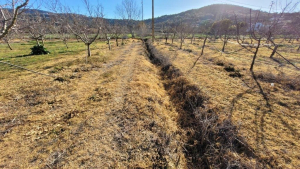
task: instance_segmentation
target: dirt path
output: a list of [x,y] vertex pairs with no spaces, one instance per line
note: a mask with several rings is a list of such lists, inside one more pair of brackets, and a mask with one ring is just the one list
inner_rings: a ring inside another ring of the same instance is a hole
[[182,148],[182,137],[183,131],[177,127],[178,114],[173,107],[159,77],[159,70],[152,65],[145,54],[142,42],[134,42],[115,50],[115,54],[109,62],[98,65],[75,65],[59,72],[60,76],[74,77],[70,81],[61,83],[34,76],[28,77],[22,77],[23,83],[15,87],[19,90],[6,94],[4,98],[5,102],[0,106],[5,113],[1,112],[0,131],[7,131],[0,136],[0,167],[7,168],[30,168],[34,167],[43,168],[80,168],[156,168],[160,167],[183,168],[186,164]]
[[[101,86],[100,93],[104,95],[109,96],[105,102],[105,109],[99,113],[95,113],[87,122],[88,132],[84,132],[84,138],[88,137],[90,141],[86,143],[84,147],[91,147],[88,149],[91,159],[84,165],[88,167],[98,166],[123,168],[124,167],[141,167],[139,168],[171,166],[173,167],[182,165],[181,162],[176,163],[180,156],[184,156],[177,150],[180,149],[180,144],[174,139],[181,139],[176,133],[178,131],[174,117],[176,117],[176,112],[170,107],[167,96],[159,80],[156,76],[157,71],[155,67],[151,65],[144,55],[143,47],[141,43],[133,43],[129,49],[119,57],[123,59],[122,64],[117,65],[108,71],[113,72],[111,76],[118,76],[116,80],[112,81],[103,81]],[[97,137],[93,136],[93,133],[97,133]],[[76,161],[76,157],[70,161]]]

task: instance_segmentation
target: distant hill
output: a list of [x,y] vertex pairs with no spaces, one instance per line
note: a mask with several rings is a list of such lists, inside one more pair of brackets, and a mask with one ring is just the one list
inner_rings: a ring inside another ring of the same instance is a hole
[[[155,23],[158,24],[177,22],[181,21],[198,25],[205,21],[210,20],[214,21],[223,19],[227,18],[230,19],[234,19],[234,14],[235,14],[240,18],[244,18],[249,17],[250,9],[245,7],[233,5],[223,4],[215,4],[196,9],[189,10],[178,14],[168,15],[166,15],[159,17],[155,19]],[[152,23],[151,22],[151,19],[149,19],[144,21],[148,24]],[[253,10],[253,14],[257,12],[257,10]],[[263,15],[267,13],[263,12],[262,12]]]
[[[50,14],[52,13],[47,11],[35,9],[27,9],[23,12],[26,14],[33,14],[37,13],[42,14]],[[6,8],[9,12],[13,12],[12,9],[8,9]]]
[[42,10],[32,9],[26,9],[25,13],[30,14],[35,14],[37,12],[41,14],[51,14],[51,12],[46,11]]
[[[196,9],[194,9],[179,13],[178,14],[166,15],[159,17],[155,18],[155,21],[156,27],[160,27],[163,24],[174,23],[179,22],[183,22],[195,25],[202,25],[200,24],[207,21],[211,21],[213,22],[219,20],[225,19],[229,19],[234,20],[234,15],[237,15],[237,18],[244,21],[249,19],[250,13],[250,8],[242,7],[242,6],[223,4],[215,4]],[[37,12],[45,16],[49,16],[54,13],[52,13],[47,11],[32,9],[28,9],[25,11],[25,15],[31,15],[36,13]],[[295,15],[300,15],[296,13],[291,13],[293,14],[286,14],[284,18],[283,17],[283,22],[287,22]],[[260,17],[268,17],[268,19],[272,19],[272,15],[268,15],[268,13],[264,12],[260,12]],[[114,23],[116,21],[120,23],[125,23],[121,21],[123,20],[115,19],[108,19],[106,20],[110,23]],[[144,21],[147,25],[151,25],[152,19],[148,19]],[[252,10],[253,18],[258,11],[259,10]]]

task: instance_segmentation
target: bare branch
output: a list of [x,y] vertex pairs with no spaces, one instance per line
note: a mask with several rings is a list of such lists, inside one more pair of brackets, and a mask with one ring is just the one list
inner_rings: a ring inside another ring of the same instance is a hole
[[[0,39],[1,39],[5,36],[6,36],[16,23],[19,13],[20,10],[28,5],[29,1],[30,0],[24,0],[26,1],[22,1],[24,2],[20,4],[15,8],[14,8],[17,2],[13,1],[12,0],[13,12],[13,17],[9,19],[7,18],[6,17],[1,6],[0,5],[1,14],[2,12],[3,22],[2,20],[3,24],[3,27],[0,32]],[[8,23],[6,22],[10,21],[10,23]]]

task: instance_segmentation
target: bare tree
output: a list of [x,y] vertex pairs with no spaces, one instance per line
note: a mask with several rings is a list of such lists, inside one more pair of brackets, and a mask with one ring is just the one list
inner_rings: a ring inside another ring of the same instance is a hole
[[[280,13],[276,13],[271,15],[270,11],[267,17],[263,17],[261,16],[261,12],[259,10],[255,15],[255,17],[253,17],[251,9],[250,11],[249,26],[248,30],[249,34],[250,37],[257,42],[256,44],[252,45],[250,45],[242,44],[242,41],[240,37],[240,29],[242,25],[240,21],[239,23],[236,16],[235,22],[236,28],[237,35],[236,33],[237,42],[245,49],[254,54],[252,62],[250,67],[250,71],[253,72],[253,70],[256,58],[260,48],[262,45],[262,41],[265,40],[265,43],[272,42],[270,43],[274,46],[273,50],[269,45],[263,45],[265,46],[272,50],[271,58],[276,53],[278,54],[289,63],[298,69],[300,69],[283,56],[277,52],[278,45],[277,45],[273,39],[273,37],[280,29],[280,27],[284,26],[279,24],[282,18],[286,12],[293,10],[298,3],[292,4],[292,1],[288,2],[287,2]],[[252,50],[254,47],[254,51]],[[273,19],[268,19],[271,18]]]
[[[18,16],[22,13],[28,4],[29,2],[29,0],[13,0],[9,1],[6,1],[9,3],[5,4],[0,4],[0,15],[1,13],[0,22],[1,20],[0,27],[0,39],[1,39],[7,35],[13,28],[16,24]],[[4,9],[5,8],[11,8],[13,12],[11,13]]]
[[172,45],[174,41],[174,40],[176,37],[178,33],[178,31],[179,25],[177,23],[173,23],[169,26],[171,27],[170,30],[172,41]]
[[70,34],[72,34],[72,33],[68,27],[68,18],[64,15],[59,15],[57,14],[52,17],[54,17],[52,21],[52,27],[53,33],[59,35],[59,37],[63,42],[68,50],[68,47],[69,49],[68,42],[70,38]]
[[[211,35],[211,28],[213,24],[213,22],[211,21],[206,21],[202,23],[198,29],[199,29],[199,33],[205,35],[205,38],[203,38],[207,40],[208,39],[208,35]],[[198,37],[201,39],[204,37]]]
[[177,30],[179,38],[180,38],[180,49],[182,49],[183,44],[185,40],[189,35],[191,31],[191,29],[190,25],[182,22],[180,22],[178,26],[178,30]]
[[191,68],[188,73],[194,68],[201,57],[202,56],[203,56],[206,43],[207,39],[207,36],[206,36],[203,42],[201,53],[200,55],[196,60]]
[[111,41],[110,43],[111,38],[110,35],[111,35],[113,30],[113,26],[108,23],[110,22],[105,22],[104,26],[103,27],[102,31],[107,42],[109,49],[110,51],[111,49]]
[[[289,33],[295,36],[296,36],[297,41],[299,41],[300,37],[300,12],[296,12],[298,13],[292,18],[292,22],[287,25],[287,30],[289,30]],[[297,49],[298,53],[300,50],[300,44]]]
[[[265,43],[271,42],[272,46],[274,46],[274,48],[273,49],[269,47],[270,50],[272,50],[272,52],[270,56],[270,58],[273,58],[274,55],[277,51],[278,47],[282,46],[274,41],[275,37],[280,33],[282,29],[286,29],[287,28],[285,24],[284,26],[282,23],[283,18],[284,20],[284,15],[287,13],[291,13],[296,7],[299,4],[297,3],[293,4],[291,0],[290,2],[286,2],[285,6],[282,8],[281,12],[271,13],[272,9],[275,8],[274,4],[273,2],[270,8],[270,11],[268,15],[272,16],[272,21],[270,22],[266,22],[267,25],[263,33],[267,40],[267,42]],[[297,36],[297,34],[296,33],[293,37]]]
[[61,22],[58,22],[59,25],[56,26],[56,31],[55,31],[59,36],[59,37],[63,42],[65,44],[66,48],[70,48],[68,46],[68,40],[70,39],[70,35],[71,33],[66,23],[67,23],[67,19],[69,19],[63,16],[61,17],[59,17]]
[[195,39],[195,36],[197,33],[198,28],[194,25],[192,25],[191,28],[190,32],[191,36],[191,44],[193,44],[193,40]]
[[212,28],[211,32],[214,32],[215,37],[215,39],[218,35],[223,42],[222,52],[225,52],[225,47],[227,44],[228,40],[228,36],[230,32],[232,29],[231,24],[232,26],[232,21],[228,19],[224,19],[220,21],[217,21],[212,25],[211,30]]
[[162,33],[165,40],[166,45],[168,42],[169,37],[171,33],[171,29],[170,26],[169,26],[165,24],[166,25],[162,25],[161,30]]
[[13,49],[10,44],[11,40],[12,40],[16,37],[17,33],[17,31],[16,30],[13,30],[9,31],[9,32],[6,36],[1,39],[6,43],[10,50],[14,50]]
[[[40,40],[42,41],[42,45],[44,46],[44,42],[45,36],[49,31],[50,26],[48,21],[49,21],[44,14],[39,14],[41,13],[37,12],[31,16],[30,17],[26,16],[25,21],[26,26],[25,29],[29,34],[31,39],[35,40],[38,46],[40,45]],[[24,23],[24,20],[23,21]]]
[[101,5],[91,6],[89,1],[87,0],[83,0],[84,3],[86,7],[86,9],[88,13],[88,17],[83,15],[73,14],[75,13],[69,13],[69,22],[67,25],[70,31],[84,43],[87,47],[87,54],[86,61],[87,63],[87,58],[91,56],[91,54],[90,45],[96,40],[100,33],[103,23],[103,9]]
[[135,37],[134,29],[136,20],[138,20],[140,17],[140,9],[135,0],[122,0],[122,4],[116,6],[116,12],[119,17],[120,17],[125,21],[129,31],[133,38]]
[[144,38],[147,34],[149,29],[148,28],[146,24],[142,21],[140,23],[139,21],[137,28],[138,32],[137,32],[139,37],[142,38]]
[[[252,62],[250,67],[250,71],[253,72],[253,69],[258,52],[261,44],[261,41],[263,37],[260,33],[261,29],[261,24],[259,21],[260,10],[256,15],[254,23],[252,17],[252,12],[250,9],[250,17],[249,21],[250,21],[249,25],[249,29],[248,31],[250,35],[249,36],[256,41],[257,41],[257,44],[255,45],[248,45],[242,44],[242,41],[240,37],[240,31],[241,23],[237,21],[237,16],[235,20],[236,24],[236,28],[237,32],[236,37],[238,44],[242,45],[241,46],[249,51],[254,54]],[[255,51],[252,50],[252,48],[255,48]],[[258,25],[260,26],[257,26]]]
[[116,45],[119,46],[118,38],[119,40],[124,34],[125,30],[124,32],[124,27],[116,21],[115,21],[112,26],[112,35],[114,39],[115,37]]
[[216,40],[219,34],[220,29],[219,26],[218,22],[217,21],[215,22],[211,25],[210,32],[213,36],[214,38],[214,40]]
[[48,22],[49,22],[48,26],[49,26],[50,33],[58,35],[59,39],[61,39],[65,45],[67,49],[69,48],[68,43],[68,41],[70,38],[71,31],[68,28],[68,20],[71,19],[67,16],[69,15],[64,15],[65,10],[63,6],[60,2],[59,0],[50,0],[52,1],[47,1],[46,5],[49,10],[52,11],[53,14],[51,14]]

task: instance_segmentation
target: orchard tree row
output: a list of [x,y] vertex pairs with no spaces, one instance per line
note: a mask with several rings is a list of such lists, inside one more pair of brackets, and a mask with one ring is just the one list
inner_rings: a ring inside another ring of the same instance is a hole
[[[143,21],[139,20],[141,15],[141,11],[135,0],[123,0],[122,3],[116,6],[117,15],[121,19],[115,20],[109,20],[104,18],[104,10],[101,4],[91,5],[90,0],[83,0],[85,14],[80,14],[58,0],[50,0],[41,5],[48,9],[49,13],[41,12],[37,9],[33,14],[25,11],[33,7],[29,0],[11,0],[4,4],[0,4],[0,18],[1,22],[0,27],[0,39],[7,43],[9,48],[11,48],[10,43],[11,39],[20,39],[25,36],[35,41],[37,46],[44,45],[44,40],[48,35],[52,35],[64,42],[67,49],[69,38],[75,38],[83,43],[87,48],[87,57],[91,56],[90,46],[97,39],[102,39],[106,41],[110,50],[111,48],[111,41],[113,38],[119,47],[119,40],[123,41],[129,34],[133,38],[144,38],[150,35],[150,25],[146,25]],[[182,49],[186,39],[190,39],[191,44],[196,37],[207,38],[214,41],[220,39],[223,43],[220,52],[226,52],[226,46],[228,42],[235,43],[253,54],[253,60],[250,70],[252,70],[259,50],[261,46],[268,47],[272,52],[269,58],[273,58],[276,53],[285,59],[291,64],[285,57],[278,53],[277,49],[281,47],[282,40],[286,39],[291,43],[295,40],[299,41],[300,35],[300,19],[299,15],[292,15],[287,22],[285,16],[295,11],[298,4],[291,1],[283,4],[280,12],[272,12],[275,7],[271,5],[269,13],[249,10],[249,15],[242,18],[233,12],[232,15],[234,19],[222,18],[215,21],[211,20],[207,20],[200,23],[188,23],[183,20],[175,22],[166,22],[156,26],[156,37],[162,37],[167,44],[170,38],[173,44],[175,39],[179,39],[180,44],[179,49]],[[202,48],[204,49],[206,40],[205,39]],[[297,50],[300,51],[300,45]]]

